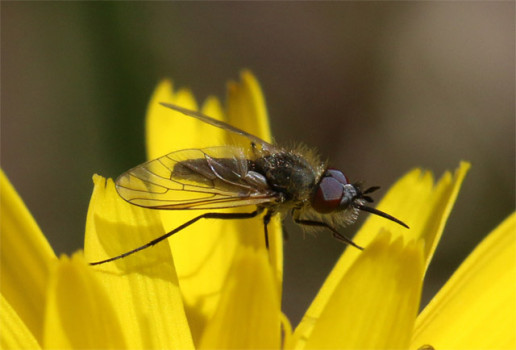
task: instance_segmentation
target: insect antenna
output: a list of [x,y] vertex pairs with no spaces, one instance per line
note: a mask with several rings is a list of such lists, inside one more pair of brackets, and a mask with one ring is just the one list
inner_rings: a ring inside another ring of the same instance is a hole
[[369,203],[373,203],[375,201],[369,196],[362,196],[361,199],[363,199]]
[[376,191],[381,188],[379,187],[381,186],[374,186],[370,187],[361,193],[363,193],[364,194],[368,194]]

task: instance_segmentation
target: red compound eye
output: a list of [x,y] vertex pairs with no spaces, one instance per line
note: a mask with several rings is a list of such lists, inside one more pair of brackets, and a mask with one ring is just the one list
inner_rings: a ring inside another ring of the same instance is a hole
[[339,181],[333,177],[323,177],[321,181],[318,186],[317,191],[312,201],[312,206],[317,212],[322,213],[329,213],[338,209],[341,199],[343,195],[343,184]]
[[330,176],[334,178],[342,184],[345,185],[345,184],[349,184],[349,182],[346,176],[339,170],[331,168],[326,171],[325,176]]

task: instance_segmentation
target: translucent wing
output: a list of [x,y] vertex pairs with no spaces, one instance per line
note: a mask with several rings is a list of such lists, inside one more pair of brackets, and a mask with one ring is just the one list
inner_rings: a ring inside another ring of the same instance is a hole
[[261,146],[263,150],[270,151],[274,150],[275,148],[273,145],[263,140],[258,137],[233,126],[221,121],[212,118],[197,111],[190,110],[176,105],[162,102],[160,104],[163,106],[179,112],[187,116],[195,118],[201,121],[211,125],[245,137],[249,139],[253,144]]
[[131,204],[149,208],[177,210],[182,209],[216,209],[260,204],[274,201],[278,194],[268,187],[264,177],[257,173],[249,170],[249,161],[245,156],[244,150],[238,147],[221,146],[204,149],[190,149],[177,151],[140,165],[119,176],[116,181],[116,187],[120,196]]

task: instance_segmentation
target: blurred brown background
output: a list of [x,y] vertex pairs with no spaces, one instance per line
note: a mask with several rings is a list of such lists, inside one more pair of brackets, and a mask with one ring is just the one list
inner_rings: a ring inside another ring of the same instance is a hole
[[[387,188],[410,168],[419,166],[433,170],[438,178],[445,169],[454,169],[462,158],[473,163],[428,275],[423,300],[430,297],[475,246],[491,230],[515,209],[515,2],[394,2],[264,3],[64,2],[1,2],[1,164],[37,220],[57,253],[70,253],[81,248],[87,207],[92,188],[92,173],[113,177],[144,160],[143,120],[146,104],[156,83],[163,77],[171,77],[177,86],[191,86],[199,100],[212,93],[224,98],[225,81],[238,78],[240,68],[252,68],[265,90],[275,140],[284,143],[297,140],[316,146],[350,177]],[[296,324],[344,247],[326,234],[304,237],[300,230],[289,225],[290,238],[285,247],[285,311]],[[350,227],[345,232],[351,235],[358,227]]]

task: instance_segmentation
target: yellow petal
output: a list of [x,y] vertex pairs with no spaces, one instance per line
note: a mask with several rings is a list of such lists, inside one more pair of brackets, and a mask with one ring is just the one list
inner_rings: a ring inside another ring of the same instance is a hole
[[[357,235],[355,241],[359,244],[367,245],[374,237],[375,228],[383,226],[391,228],[396,235],[402,238],[406,241],[423,239],[425,243],[425,266],[427,267],[432,257],[452,208],[456,200],[458,193],[466,174],[470,168],[470,164],[466,162],[461,162],[454,175],[446,171],[435,186],[431,172],[416,169],[410,172],[397,182],[389,191],[378,206],[379,209],[399,218],[410,226],[408,230],[377,216],[371,215]],[[353,249],[352,254],[356,256],[360,253]]]
[[[153,159],[171,152],[191,148],[202,148],[211,147],[224,144],[224,134],[223,130],[201,122],[194,118],[186,116],[181,113],[160,105],[160,101],[177,105],[193,110],[198,110],[197,102],[189,90],[181,90],[174,93],[172,83],[168,80],[164,80],[157,87],[154,92],[148,105],[146,121],[146,138],[148,159]],[[223,120],[224,118],[220,110],[213,106],[217,103],[211,102],[209,112],[211,117]]]
[[[431,174],[417,169],[410,172],[398,181],[389,191],[379,204],[377,208],[406,222],[411,228],[407,229],[375,215],[370,215],[354,239],[357,244],[366,247],[373,241],[382,228],[388,229],[393,235],[393,239],[399,238],[406,242],[424,240],[425,266],[427,265],[443,229],[445,223],[470,164],[462,162],[453,177],[447,172],[434,188]],[[295,331],[296,339],[308,338],[314,323],[318,318],[337,285],[353,264],[363,253],[357,249],[347,248],[330,274]]]
[[[228,82],[227,93],[228,98],[227,117],[228,123],[247,132],[257,136],[267,142],[272,142],[269,120],[264,96],[259,83],[250,70],[243,70],[240,75],[240,82]],[[278,287],[281,288],[283,270],[283,237],[281,223],[278,217],[271,221],[268,226],[269,234],[269,253],[271,257],[271,262],[274,267],[278,282]],[[242,223],[242,228],[239,232],[246,232],[247,236],[256,238],[258,240],[254,243],[258,245],[263,244],[263,226],[261,218],[257,218],[251,223]],[[242,147],[249,147],[249,140],[245,139]],[[232,142],[235,139],[228,135],[228,142]]]
[[[194,347],[186,318],[170,249],[166,242],[161,242],[150,248],[116,261],[92,267],[97,273],[97,277],[108,292],[114,309],[123,325],[128,346],[135,348],[176,348],[185,349]],[[164,233],[159,212],[128,204],[119,197],[111,179],[106,180],[99,176],[94,176],[95,187],[91,200],[87,218],[85,246],[85,256],[87,261],[92,262],[115,256],[142,245]]]
[[199,348],[204,349],[278,349],[280,345],[280,304],[277,292],[275,277],[272,272],[268,256],[264,250],[248,247],[241,249],[235,259],[222,292],[221,300],[213,317],[209,322],[203,335]]
[[[187,314],[191,328],[194,341],[197,343],[208,316],[214,312],[222,286],[239,240],[238,235],[231,224],[222,220],[201,220],[170,238],[169,243],[173,253]],[[149,105],[147,116],[147,141],[149,158],[154,158],[172,151],[177,151],[182,149],[211,147],[224,144],[224,131],[159,105],[159,102],[166,102],[197,110],[197,104],[191,93],[185,89],[175,93],[170,82],[164,81],[156,88]],[[195,217],[201,215],[204,211],[188,211],[160,211],[165,229],[169,231]],[[217,100],[211,97],[203,110],[212,117],[223,120],[224,116]]]
[[[195,344],[199,340],[206,323],[213,315],[220,299],[220,293],[238,248],[244,245],[250,245],[264,249],[263,223],[261,217],[249,220],[202,220],[183,230],[169,239],[174,258]],[[196,109],[197,104],[191,93],[185,90],[174,93],[171,82],[163,82],[157,88],[150,102],[147,117],[147,139],[149,154],[151,158],[173,151],[189,148],[202,148],[227,145],[227,133],[220,129],[160,106],[159,102],[173,103],[189,109]],[[247,126],[259,128],[258,132],[264,137],[268,124],[259,86],[248,73],[242,86],[234,85],[232,91],[240,96],[239,103],[253,105],[246,113]],[[168,231],[203,213],[202,211],[161,211],[164,227]],[[277,234],[278,221],[274,220],[270,225],[271,237],[271,251],[275,252],[273,258],[279,281],[281,274],[281,234]],[[216,119],[228,121],[223,113],[219,101],[211,96],[204,105],[201,112]],[[256,209],[252,207],[237,209],[242,212],[250,212]],[[230,92],[228,105],[234,105]],[[245,129],[253,133],[257,130]],[[278,294],[282,293],[278,285]]]
[[494,230],[472,253],[464,262],[440,291],[427,306],[418,318],[411,348],[416,349],[425,344],[431,345],[436,349],[516,349],[516,214],[514,213]]
[[[228,123],[234,126],[252,134],[270,143],[272,140],[265,100],[260,86],[257,80],[249,70],[243,70],[240,76],[241,82],[229,82],[227,88],[228,102],[227,117]],[[248,146],[247,141],[243,146]]]
[[407,347],[418,310],[423,273],[423,256],[422,241],[409,243],[404,247],[400,238],[390,243],[390,235],[384,231],[376,236],[375,240],[361,254],[339,283],[320,316],[305,346],[298,344],[299,348],[316,349],[398,349]]
[[42,325],[46,287],[51,263],[56,259],[55,254],[28,210],[5,175],[3,171],[0,171],[0,231],[1,235],[0,254],[0,271],[1,281],[0,286],[1,294],[15,311],[39,343],[42,335]]
[[1,294],[0,299],[0,324],[2,328],[0,336],[0,349],[27,349],[29,350],[41,348],[34,336],[23,321],[5,298]]
[[60,259],[51,278],[46,307],[44,338],[44,347],[51,349],[121,349],[127,347],[119,320],[116,315],[107,292],[96,278],[92,269],[88,267],[81,256],[75,255],[71,260],[66,257]]

